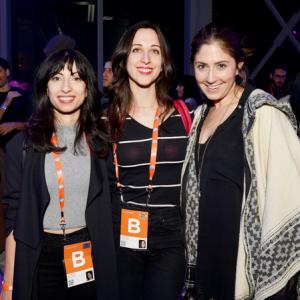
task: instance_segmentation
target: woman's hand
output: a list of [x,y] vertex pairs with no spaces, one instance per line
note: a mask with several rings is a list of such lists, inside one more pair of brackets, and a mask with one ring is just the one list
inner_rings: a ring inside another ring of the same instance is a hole
[[[5,260],[4,273],[4,277],[3,281],[8,285],[12,285],[13,283],[14,262],[15,260],[15,251],[16,243],[14,238],[13,231],[7,236],[5,244]],[[4,291],[3,288],[0,295],[0,300],[11,300],[12,298],[12,291],[6,290],[8,291]]]
[[195,288],[184,288],[181,294],[181,295],[180,299],[183,300],[196,300],[196,293]]
[[7,96],[5,102],[4,100],[5,105],[9,106],[13,100],[17,97],[23,96],[17,91],[11,91],[9,92],[8,92]]
[[0,296],[0,300],[12,300],[12,291],[3,291],[2,289]]

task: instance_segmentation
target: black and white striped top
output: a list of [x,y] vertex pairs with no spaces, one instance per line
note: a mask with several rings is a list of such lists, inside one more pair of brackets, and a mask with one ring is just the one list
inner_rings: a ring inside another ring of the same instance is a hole
[[[175,110],[168,119],[165,120],[159,128],[158,150],[155,175],[152,184],[154,188],[149,203],[148,207],[173,207],[179,205],[181,168],[184,160],[188,136],[183,125],[180,114]],[[152,129],[144,126],[129,116],[125,122],[122,132],[121,138],[117,148],[117,152],[119,168],[120,183],[124,185],[123,192],[123,198],[126,203],[139,207],[146,206],[148,193],[146,190],[149,178],[149,165],[152,135]],[[109,172],[112,188],[113,201],[120,201],[120,197],[115,185],[115,170],[112,157],[109,162]],[[194,112],[190,110],[190,115]]]

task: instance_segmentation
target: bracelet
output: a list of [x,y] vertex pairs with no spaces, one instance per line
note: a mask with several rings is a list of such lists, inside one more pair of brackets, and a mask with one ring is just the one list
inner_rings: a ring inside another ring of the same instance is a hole
[[13,290],[13,286],[8,284],[3,280],[2,283],[2,287],[3,291],[8,292],[8,291],[12,291]]
[[5,110],[7,109],[8,105],[7,106],[4,102],[2,105],[1,103],[0,109]]

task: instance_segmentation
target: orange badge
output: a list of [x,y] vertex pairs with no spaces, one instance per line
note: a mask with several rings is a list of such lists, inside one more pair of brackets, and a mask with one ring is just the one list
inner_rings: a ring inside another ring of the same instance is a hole
[[68,286],[69,287],[85,283],[85,282],[94,280],[94,274],[93,263],[91,254],[92,247],[90,241],[86,241],[84,242],[67,245],[64,246],[64,260],[67,278]]
[[121,218],[121,227],[120,246],[133,249],[140,249],[147,250],[148,223],[148,212],[124,209],[122,209]]

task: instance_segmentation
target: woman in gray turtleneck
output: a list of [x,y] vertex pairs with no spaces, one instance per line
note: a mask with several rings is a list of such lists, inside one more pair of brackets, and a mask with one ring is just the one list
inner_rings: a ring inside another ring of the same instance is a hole
[[107,142],[99,116],[96,77],[88,60],[76,50],[64,49],[48,56],[38,69],[34,84],[36,108],[25,132],[16,136],[7,147],[6,168],[6,191],[2,201],[8,205],[6,220],[6,252],[2,299],[43,300],[53,299],[57,300],[72,299],[117,299],[116,267],[112,234],[111,212],[106,170],[104,158],[107,150]]

